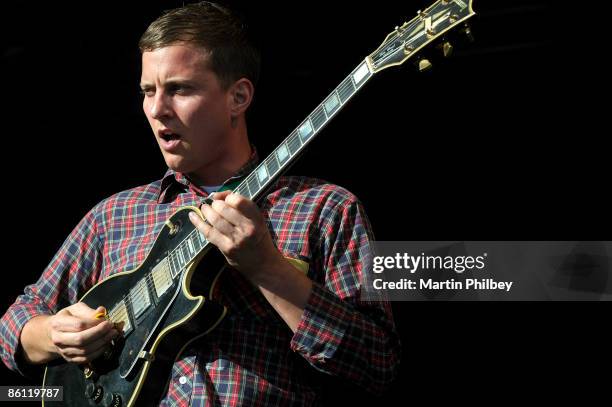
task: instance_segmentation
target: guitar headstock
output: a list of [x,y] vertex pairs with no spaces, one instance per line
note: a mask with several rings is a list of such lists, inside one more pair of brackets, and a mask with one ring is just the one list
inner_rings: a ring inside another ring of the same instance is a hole
[[[431,44],[443,40],[440,46],[444,55],[448,56],[452,50],[452,46],[443,39],[453,30],[463,28],[467,36],[472,37],[466,22],[475,14],[472,8],[472,0],[438,0],[423,11],[419,11],[417,17],[403,24],[390,33],[379,47],[367,57],[370,70],[375,73],[392,66],[399,66],[416,55]],[[419,63],[419,70],[425,70],[431,65],[428,60],[423,59]]]

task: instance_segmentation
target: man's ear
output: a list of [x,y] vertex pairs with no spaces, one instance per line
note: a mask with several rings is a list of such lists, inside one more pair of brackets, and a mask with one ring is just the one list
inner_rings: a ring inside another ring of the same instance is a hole
[[254,92],[254,87],[251,81],[246,78],[241,78],[232,85],[229,90],[230,104],[231,113],[233,117],[237,117],[245,113],[253,100]]

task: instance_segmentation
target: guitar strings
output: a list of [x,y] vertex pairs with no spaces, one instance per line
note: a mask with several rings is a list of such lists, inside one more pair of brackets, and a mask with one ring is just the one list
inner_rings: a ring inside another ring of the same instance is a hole
[[[115,316],[120,316],[122,321],[129,318],[129,314],[127,310],[127,303],[126,299],[132,303],[144,300],[149,298],[147,292],[147,296],[145,299],[145,292],[146,288],[140,283],[135,291],[131,291],[122,297],[121,303],[116,305],[111,311],[111,319]],[[192,238],[192,231],[179,245],[168,254],[170,259],[168,265],[173,264],[175,258],[178,263],[178,259],[176,256],[176,252],[188,238]],[[144,278],[147,285],[151,284],[150,279],[150,273],[144,276]],[[169,270],[172,280],[174,277],[172,274],[172,266],[168,266]],[[118,309],[117,313],[113,310]],[[177,268],[182,269],[179,265]]]
[[[176,275],[172,275],[173,279],[181,273],[186,265],[188,265],[192,259],[188,259],[190,260],[184,259],[186,261],[184,265],[181,265],[181,261],[178,255],[179,252],[183,247],[188,239],[193,239],[195,234],[199,233],[196,229],[188,234],[169,254],[171,261],[170,263],[175,266],[178,271]],[[145,297],[145,293],[146,287],[139,285],[134,291],[130,291],[123,299],[125,300],[127,298],[131,301],[138,301],[145,300],[149,297]],[[149,273],[144,277],[146,281],[151,274]],[[205,245],[207,242],[202,243]]]
[[[114,306],[109,312],[110,319],[114,322],[129,320],[129,313],[127,309],[127,299],[132,303],[146,300],[150,298],[147,289],[148,286],[153,292],[155,290],[151,276],[152,273],[148,273],[144,276],[145,284],[138,284],[136,289],[123,296],[121,301]],[[179,250],[183,250],[183,246],[188,247],[188,241],[191,240],[191,242],[197,241],[197,245],[201,247],[195,251],[200,252],[209,242],[203,236],[199,237],[197,236],[200,232],[195,228],[169,253],[166,259],[168,259],[166,276],[169,275],[171,280],[182,273],[184,269],[193,259],[189,259],[183,266],[178,255]],[[193,244],[194,250],[197,246]],[[173,273],[176,269],[176,274]]]

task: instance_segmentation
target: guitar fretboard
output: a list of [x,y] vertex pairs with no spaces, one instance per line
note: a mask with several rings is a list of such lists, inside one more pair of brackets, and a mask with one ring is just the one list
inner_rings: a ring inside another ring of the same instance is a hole
[[264,160],[260,163],[254,171],[249,174],[233,191],[252,200],[256,200],[276,178],[282,174],[313,139],[318,134],[370,78],[372,74],[365,60],[348,75],[303,122]]

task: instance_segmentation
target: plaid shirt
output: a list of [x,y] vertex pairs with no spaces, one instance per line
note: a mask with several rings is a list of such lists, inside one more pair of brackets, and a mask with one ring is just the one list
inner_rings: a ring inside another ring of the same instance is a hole
[[[361,205],[354,195],[339,187],[318,180],[300,177],[281,177],[268,195],[259,202],[277,247],[287,257],[302,260],[308,264],[307,274],[314,285],[295,335],[258,290],[237,271],[228,267],[222,274],[216,288],[217,300],[228,307],[228,315],[216,329],[187,348],[173,367],[166,396],[160,404],[169,406],[312,405],[317,404],[317,390],[324,373],[340,377],[374,393],[382,392],[390,383],[397,369],[400,349],[389,304],[384,302],[370,303],[359,301],[362,264],[371,235],[368,222]],[[81,221],[69,236],[37,282],[28,286],[2,318],[0,328],[2,361],[10,368],[23,373],[26,366],[18,355],[20,333],[26,322],[36,315],[53,313],[77,301],[94,284],[112,274],[133,269],[144,260],[164,222],[181,206],[200,204],[207,195],[183,175],[169,170],[162,180],[119,193],[100,202]],[[255,151],[250,161],[237,175],[249,173],[257,162]]]

